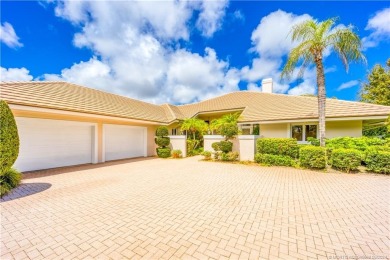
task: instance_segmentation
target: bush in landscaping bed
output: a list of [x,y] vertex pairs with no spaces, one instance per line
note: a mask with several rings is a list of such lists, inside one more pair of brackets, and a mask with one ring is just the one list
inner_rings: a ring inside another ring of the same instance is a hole
[[378,173],[382,173],[389,174],[390,172],[390,152],[388,151],[383,151],[373,150],[367,154],[365,161],[368,170]]
[[295,165],[295,161],[290,157],[285,155],[281,155],[265,154],[257,153],[255,156],[255,162],[262,164],[268,165],[279,166],[293,166]]
[[292,138],[259,138],[257,141],[257,151],[258,153],[267,154],[280,155],[284,155],[288,156],[292,158],[298,158],[299,151],[299,147],[296,139]]
[[365,151],[368,147],[373,146],[381,146],[386,144],[386,140],[375,137],[335,137],[337,138],[327,139],[326,142],[326,146],[332,148],[338,149],[339,148],[352,149],[356,149],[361,151]]
[[220,151],[220,142],[213,142],[215,143],[211,143],[213,144],[211,145],[215,152],[216,151]]
[[156,131],[156,136],[161,137],[168,136],[169,134],[168,128],[165,126],[159,126]]
[[346,149],[340,148],[342,149],[335,149],[332,151],[331,160],[331,165],[335,168],[345,171],[346,171],[348,174],[350,170],[356,170],[361,164],[362,154],[359,150],[353,149]]
[[166,147],[164,148],[157,148],[156,150],[158,157],[163,158],[167,158],[171,156],[171,149]]
[[166,147],[169,146],[170,142],[170,138],[168,137],[157,137],[155,138],[155,142],[158,146],[162,147]]
[[0,100],[0,159],[0,175],[4,174],[10,170],[17,158],[19,153],[19,138],[17,126],[13,115],[8,105],[4,100]]
[[200,154],[201,152],[200,148],[197,147],[201,144],[201,141],[196,139],[188,139],[186,140],[187,146],[187,156],[194,156]]
[[222,153],[221,156],[221,160],[224,161],[237,161],[239,156],[239,153],[237,152],[229,152],[227,153]]
[[1,197],[6,194],[12,189],[18,186],[20,183],[22,176],[22,174],[16,170],[12,168],[4,172],[0,177],[0,195]]
[[204,160],[210,160],[211,158],[212,153],[209,151],[205,151],[203,152],[202,153],[203,157],[204,155]]
[[233,143],[229,141],[220,141],[219,143],[219,147],[220,151],[224,152],[225,153],[231,152],[233,147]]
[[300,166],[304,167],[309,168],[323,169],[326,168],[326,148],[322,147],[314,146],[304,146],[300,148],[299,157]]
[[182,151],[180,150],[172,150],[171,154],[173,158],[182,158]]

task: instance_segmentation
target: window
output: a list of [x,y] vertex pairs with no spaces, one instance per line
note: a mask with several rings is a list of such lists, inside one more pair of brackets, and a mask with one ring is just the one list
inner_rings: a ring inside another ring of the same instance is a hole
[[172,135],[176,135],[177,133],[177,129],[173,128],[175,129],[172,129],[171,133],[172,131]]
[[302,140],[303,134],[303,129],[302,125],[296,125],[292,126],[292,135],[291,133],[292,138],[294,138],[298,140],[296,141],[302,141],[303,139]]
[[317,125],[293,125],[291,128],[291,137],[297,139],[297,141],[307,141],[308,137],[317,138]]
[[313,138],[317,138],[317,125],[306,125],[305,128],[305,141],[307,141],[307,138],[311,137]]

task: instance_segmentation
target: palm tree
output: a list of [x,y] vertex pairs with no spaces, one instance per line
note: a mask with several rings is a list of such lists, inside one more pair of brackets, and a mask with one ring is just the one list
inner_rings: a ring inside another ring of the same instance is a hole
[[233,138],[234,136],[238,134],[238,128],[237,124],[240,114],[241,113],[236,113],[232,114],[227,114],[223,116],[220,118],[212,120],[210,124],[210,128],[211,130],[215,130],[218,134],[225,136],[226,141],[229,139]]
[[365,61],[365,57],[361,52],[361,41],[358,35],[354,33],[351,25],[347,27],[343,26],[335,26],[337,18],[331,18],[322,22],[316,20],[310,19],[294,26],[291,31],[292,35],[292,41],[299,41],[299,45],[292,49],[281,75],[282,78],[291,76],[298,62],[302,61],[301,67],[299,73],[300,78],[308,66],[314,63],[316,67],[318,95],[319,136],[321,146],[325,146],[325,128],[326,100],[325,79],[323,62],[323,58],[325,50],[332,50],[336,52],[342,61],[348,73],[350,61]]
[[196,138],[196,132],[198,132],[203,135],[207,130],[208,128],[208,124],[203,120],[196,118],[190,118],[183,120],[181,123],[181,129],[182,131],[186,131],[191,134],[192,134],[192,139],[195,140]]

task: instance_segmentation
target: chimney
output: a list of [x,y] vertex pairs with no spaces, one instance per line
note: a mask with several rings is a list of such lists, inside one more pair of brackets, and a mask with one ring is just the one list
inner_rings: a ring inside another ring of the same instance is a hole
[[267,78],[262,80],[262,92],[267,93],[273,93],[273,82],[272,78]]

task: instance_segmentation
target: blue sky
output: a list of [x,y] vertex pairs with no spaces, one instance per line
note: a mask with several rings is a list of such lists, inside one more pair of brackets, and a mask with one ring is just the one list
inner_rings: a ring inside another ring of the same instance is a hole
[[63,80],[114,93],[157,103],[169,102],[178,104],[198,101],[233,91],[242,90],[261,91],[261,80],[270,77],[274,78],[274,92],[297,95],[316,92],[316,80],[314,67],[309,68],[301,80],[281,81],[279,77],[288,53],[294,45],[289,38],[288,33],[293,25],[311,17],[320,20],[338,16],[340,24],[347,25],[352,24],[362,39],[364,51],[368,64],[352,64],[348,74],[335,54],[328,55],[325,60],[327,96],[356,101],[361,82],[365,81],[368,71],[376,64],[383,64],[390,56],[390,4],[385,1],[356,2],[318,1],[308,2],[244,1],[177,1],[139,2],[113,1],[61,1],[57,2],[11,1],[1,1],[1,81],[43,80]]

